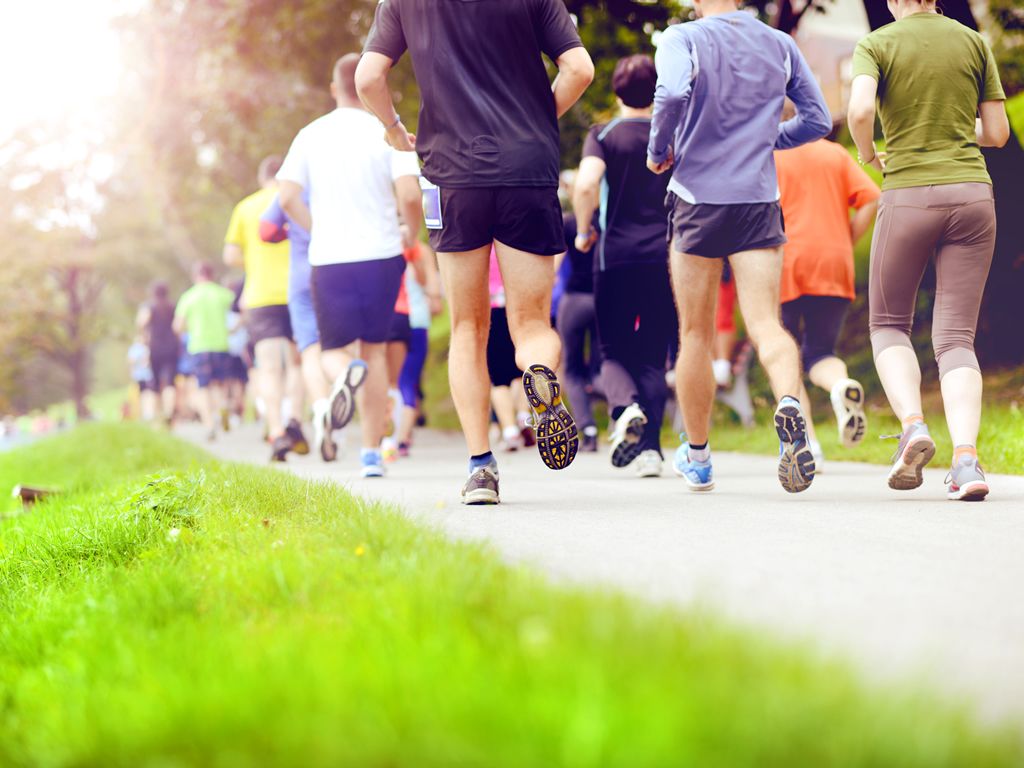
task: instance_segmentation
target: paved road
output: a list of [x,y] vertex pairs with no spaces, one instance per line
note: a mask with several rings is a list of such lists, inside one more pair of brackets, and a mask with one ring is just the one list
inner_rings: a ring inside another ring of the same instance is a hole
[[[650,600],[685,606],[705,605],[743,623],[789,637],[812,639],[823,652],[852,658],[873,678],[921,678],[954,697],[974,700],[982,717],[1024,721],[1024,477],[989,477],[995,493],[983,504],[958,504],[944,500],[944,470],[929,471],[922,490],[898,494],[886,488],[882,467],[832,462],[807,493],[791,497],[778,486],[773,459],[733,454],[715,454],[717,491],[704,495],[689,494],[676,476],[640,481],[629,470],[613,471],[603,454],[582,454],[570,469],[556,475],[545,469],[533,451],[501,457],[503,504],[496,508],[463,508],[458,501],[466,455],[459,437],[426,432],[419,437],[414,457],[395,464],[386,480],[361,480],[357,472],[357,451],[351,449],[338,464],[325,465],[312,457],[291,459],[286,467],[302,477],[331,479],[360,495],[399,504],[411,515],[460,538],[490,542],[507,560],[535,564],[553,577],[577,583],[611,585]],[[252,428],[243,428],[211,446],[216,456],[264,464],[269,453]]]

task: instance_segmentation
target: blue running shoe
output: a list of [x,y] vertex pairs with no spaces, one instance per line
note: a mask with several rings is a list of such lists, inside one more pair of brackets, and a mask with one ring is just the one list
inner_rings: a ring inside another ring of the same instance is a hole
[[361,476],[364,478],[379,478],[384,477],[385,471],[381,451],[363,449],[361,453]]
[[677,450],[673,462],[673,468],[676,474],[684,478],[689,490],[695,492],[708,492],[714,488],[713,471],[711,461],[693,461],[689,455],[689,446],[688,442],[683,442]]
[[806,423],[799,401],[785,396],[780,402],[775,412],[774,421],[780,444],[778,475],[781,484],[788,493],[798,493],[807,490],[813,481],[816,471],[816,465],[806,433]]

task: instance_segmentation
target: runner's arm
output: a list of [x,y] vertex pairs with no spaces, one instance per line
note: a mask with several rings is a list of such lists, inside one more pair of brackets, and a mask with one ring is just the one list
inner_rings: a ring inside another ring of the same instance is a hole
[[423,220],[423,211],[422,194],[417,176],[406,175],[396,178],[394,183],[398,208],[404,223],[408,229],[408,244],[418,243]]
[[848,124],[852,138],[857,148],[860,159],[864,164],[870,164],[882,170],[881,163],[874,145],[874,128],[876,113],[877,80],[870,75],[860,74],[855,77],[851,84],[851,92],[848,110]]
[[279,196],[281,207],[293,221],[308,232],[312,232],[312,219],[310,209],[302,198],[303,187],[294,181],[279,180]]
[[557,115],[559,119],[575,105],[594,79],[595,70],[593,62],[588,52],[581,45],[564,51],[555,61],[559,71],[552,85]]
[[806,60],[791,38],[787,36],[792,74],[786,88],[786,94],[793,102],[797,111],[796,116],[780,125],[779,132],[775,145],[775,149],[789,149],[827,136],[832,131],[832,120],[829,110],[817,81]]
[[136,327],[139,332],[144,332],[147,328],[150,322],[151,315],[151,311],[148,305],[144,305],[140,307],[136,317]]
[[853,243],[856,245],[869,230],[874,222],[878,208],[878,200],[876,199],[866,203],[856,210],[851,220],[851,234]]
[[241,246],[233,243],[226,243],[223,250],[223,260],[226,266],[241,268],[244,266],[244,254]]
[[684,108],[690,97],[692,87],[693,67],[690,48],[684,33],[677,25],[666,30],[661,39],[655,55],[658,78],[655,93],[651,132],[648,148],[648,167],[661,174],[669,169],[674,161],[673,148],[676,131],[680,124]]
[[[600,204],[600,185],[607,168],[605,161],[600,158],[592,156],[587,156],[582,159],[576,179],[572,202],[577,224],[577,238],[576,247],[582,252],[588,252],[593,245],[593,217]],[[586,248],[580,247],[583,242],[586,237]]]
[[1010,128],[1004,101],[1000,100],[983,101],[979,106],[979,117],[976,123],[977,140],[980,147],[1002,148],[1007,142],[1010,134]]
[[393,65],[393,60],[384,54],[373,51],[366,51],[362,56],[356,70],[355,79],[357,92],[363,104],[386,128],[386,139],[391,146],[400,151],[414,151],[416,136],[408,132],[395,109],[391,93],[388,86],[388,74]]

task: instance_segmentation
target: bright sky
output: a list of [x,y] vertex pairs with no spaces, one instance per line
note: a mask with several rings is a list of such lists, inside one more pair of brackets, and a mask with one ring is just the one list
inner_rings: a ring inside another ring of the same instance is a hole
[[40,121],[51,123],[102,113],[104,100],[116,90],[120,64],[117,35],[111,28],[110,21],[125,4],[122,0],[0,0],[0,100],[0,136],[6,135],[19,126]]

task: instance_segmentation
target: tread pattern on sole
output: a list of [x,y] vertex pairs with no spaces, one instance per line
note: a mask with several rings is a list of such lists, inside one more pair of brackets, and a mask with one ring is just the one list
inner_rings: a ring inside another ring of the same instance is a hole
[[559,383],[553,371],[542,365],[534,364],[523,374],[523,386],[529,403],[536,415],[534,427],[538,450],[543,462],[552,470],[566,469],[575,460],[579,447],[578,430],[575,421],[561,400]]
[[627,427],[623,440],[612,449],[611,458],[612,465],[617,468],[624,468],[633,462],[642,452],[641,441],[645,426],[645,421],[638,417],[631,420]]
[[799,409],[794,406],[784,406],[777,410],[775,416],[776,431],[783,448],[779,461],[778,474],[780,484],[788,493],[799,493],[805,491],[812,484],[816,471],[815,460],[806,439],[806,423]]
[[902,456],[898,458],[891,471],[888,480],[889,487],[894,490],[913,490],[920,487],[924,483],[923,470],[932,459],[937,451],[934,441],[929,437],[920,437],[909,444],[904,450]]

